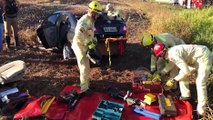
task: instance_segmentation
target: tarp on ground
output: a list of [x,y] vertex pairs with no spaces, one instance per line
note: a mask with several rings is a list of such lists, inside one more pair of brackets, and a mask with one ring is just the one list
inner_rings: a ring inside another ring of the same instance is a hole
[[[151,119],[141,115],[134,113],[131,107],[130,107],[123,101],[112,98],[108,95],[104,93],[100,93],[96,92],[91,96],[87,97],[83,97],[76,106],[74,110],[73,111],[69,111],[69,109],[67,105],[57,102],[59,101],[54,101],[54,102],[50,107],[45,116],[49,120],[92,120],[92,115],[96,110],[101,100],[108,100],[116,102],[123,104],[125,104],[124,111],[122,115],[122,120],[151,120]],[[167,118],[169,117],[163,117],[162,120],[191,120],[192,116],[192,108],[191,103],[178,100],[174,101],[174,102],[178,111],[178,115],[179,116]],[[148,106],[147,104],[146,109],[151,111],[153,112],[160,113],[157,101],[156,103],[154,103],[150,106]],[[133,97],[138,98],[142,100],[144,100],[144,95],[147,93],[142,93],[138,94],[133,94]],[[78,88],[71,86],[66,86],[63,91],[63,92],[67,92],[73,89],[78,90],[80,90]]]

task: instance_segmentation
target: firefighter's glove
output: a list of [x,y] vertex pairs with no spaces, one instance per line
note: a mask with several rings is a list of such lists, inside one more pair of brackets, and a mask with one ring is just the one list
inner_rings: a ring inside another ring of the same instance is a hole
[[174,79],[171,79],[167,80],[167,81],[164,86],[165,91],[166,90],[169,90],[173,88],[175,86],[176,82]]
[[171,87],[175,84],[175,80],[173,79],[171,79],[167,81],[165,85],[169,87]]
[[92,41],[91,43],[89,43],[88,47],[91,51],[91,49],[95,49],[95,45],[96,46]]
[[161,80],[161,78],[159,74],[155,73],[152,75],[152,81]]
[[89,43],[88,46],[90,50],[93,49],[95,49],[96,46],[98,41],[96,37],[94,37],[92,41],[92,42]]

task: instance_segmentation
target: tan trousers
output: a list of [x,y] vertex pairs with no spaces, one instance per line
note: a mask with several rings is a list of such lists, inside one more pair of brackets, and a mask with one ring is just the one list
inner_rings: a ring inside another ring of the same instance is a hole
[[[201,115],[203,115],[205,113],[206,105],[208,100],[207,91],[207,82],[210,72],[212,65],[212,57],[209,50],[206,50],[203,57],[199,58],[198,58],[197,62],[191,67],[195,67],[197,71],[196,85],[197,91],[197,98],[198,102],[197,107],[197,112]],[[189,80],[186,79],[188,78],[184,78],[184,79],[179,81],[179,84],[182,98],[183,97],[191,97],[189,86]]]
[[10,82],[17,81],[22,75],[23,74],[26,67],[25,62],[24,62],[20,60],[16,60],[18,61],[14,61],[1,66],[0,69],[0,83],[3,84]]
[[76,56],[77,62],[79,68],[80,74],[80,82],[81,92],[83,92],[89,89],[89,79],[90,67],[90,63],[89,59],[86,55],[82,56],[79,56],[78,51],[74,49],[74,52]]
[[5,32],[6,36],[10,36],[11,38],[12,28],[14,33],[13,32],[14,36],[14,37],[18,37],[18,24],[17,17],[13,18],[6,17],[6,21],[4,21],[5,28]]

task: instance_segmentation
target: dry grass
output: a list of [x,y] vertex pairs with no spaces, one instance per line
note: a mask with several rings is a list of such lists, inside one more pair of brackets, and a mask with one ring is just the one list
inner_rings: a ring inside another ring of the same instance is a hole
[[31,45],[35,45],[37,43],[36,38],[36,31],[31,29],[25,29],[27,30],[23,30],[19,31],[19,35],[21,39],[21,40],[25,46],[28,45],[28,46]]
[[91,1],[89,0],[37,0],[35,1],[39,4],[48,3],[53,3],[66,4],[79,4]]
[[[145,29],[141,29],[140,31],[141,31],[140,33],[144,33],[149,32],[153,34],[157,34],[165,32],[169,32],[168,29],[163,29],[166,22],[169,22],[172,17],[176,16],[176,12],[173,10],[169,10],[173,7],[169,5],[165,5],[163,6],[158,3],[142,2],[139,0],[129,1],[131,0],[125,0],[127,4],[128,2],[129,3],[128,5],[132,7],[133,8],[138,10],[138,12],[142,13],[148,21],[149,27]],[[138,36],[142,37],[142,35],[141,34]]]
[[40,4],[45,3],[53,2],[55,0],[36,0],[36,2]]
[[207,112],[205,117],[200,120],[213,120],[213,116],[212,118],[213,114],[213,109],[209,107],[207,107]]

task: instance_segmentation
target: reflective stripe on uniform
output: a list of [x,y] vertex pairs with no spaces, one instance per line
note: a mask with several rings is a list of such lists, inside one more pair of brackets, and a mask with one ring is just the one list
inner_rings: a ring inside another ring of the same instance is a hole
[[168,74],[168,70],[164,69],[163,68],[162,73],[166,74],[167,72]]
[[154,66],[156,65],[151,65],[151,71],[154,71],[156,67]]
[[86,79],[82,81],[81,80],[80,86],[84,86],[83,85],[88,83],[90,81]]
[[82,60],[83,56],[84,55],[79,55],[79,59]]

